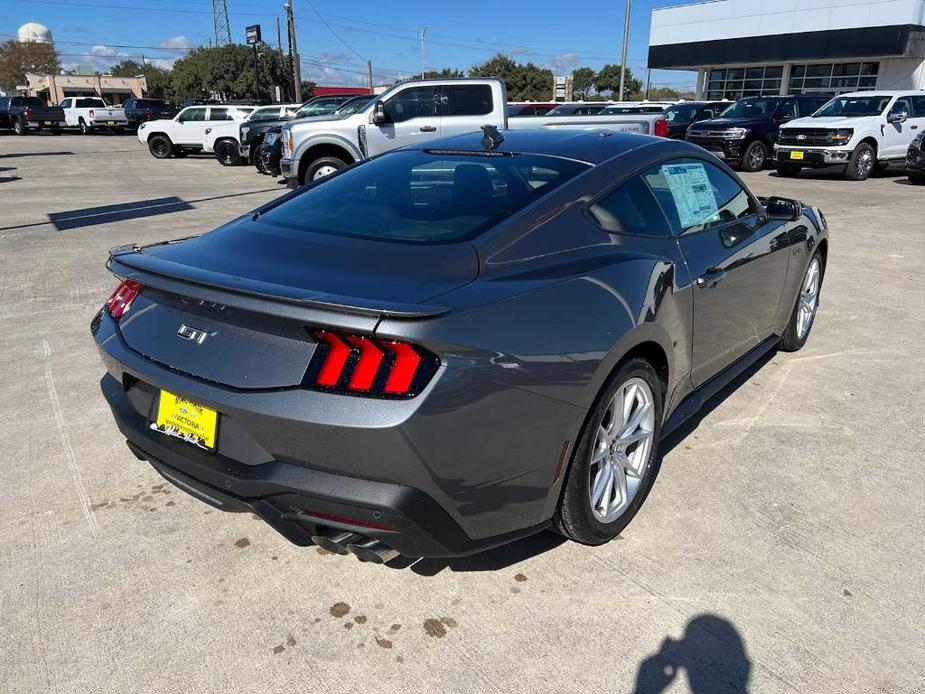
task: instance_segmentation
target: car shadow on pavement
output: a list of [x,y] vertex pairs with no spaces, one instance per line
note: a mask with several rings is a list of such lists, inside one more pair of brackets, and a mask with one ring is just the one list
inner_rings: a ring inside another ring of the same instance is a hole
[[691,619],[687,624],[682,638],[678,640],[668,637],[662,643],[658,651],[641,662],[637,674],[634,694],[661,694],[669,689],[682,671],[686,676],[690,691],[694,694],[745,694],[748,690],[751,667],[742,636],[731,622],[715,614],[701,614]]
[[57,151],[53,152],[20,152],[4,153],[0,154],[0,159],[13,158],[28,157],[39,156],[37,157],[46,156],[61,156],[74,155],[74,152],[70,151]]

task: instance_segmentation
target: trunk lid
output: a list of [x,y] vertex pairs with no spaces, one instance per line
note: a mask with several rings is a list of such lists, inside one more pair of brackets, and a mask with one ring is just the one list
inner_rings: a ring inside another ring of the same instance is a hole
[[241,389],[276,388],[300,384],[316,347],[306,325],[336,325],[348,320],[362,332],[371,332],[380,317],[424,318],[445,312],[425,302],[475,280],[479,267],[477,254],[470,244],[421,245],[383,242],[275,228],[247,217],[231,223],[208,234],[176,242],[112,252],[110,267],[117,274],[140,281],[145,287],[119,325],[124,340],[134,351],[183,373]]

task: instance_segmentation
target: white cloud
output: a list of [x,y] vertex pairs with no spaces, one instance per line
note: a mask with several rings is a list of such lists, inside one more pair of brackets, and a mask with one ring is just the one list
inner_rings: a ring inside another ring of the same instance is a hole
[[145,56],[146,62],[151,65],[162,68],[170,68],[176,60],[183,57],[188,53],[188,49],[192,48],[194,44],[184,35],[178,35],[167,38],[157,44],[159,48],[170,49],[171,52],[163,51],[155,51],[152,56]]
[[570,52],[549,58],[546,66],[553,70],[554,73],[559,74],[570,73],[578,61],[575,52]]

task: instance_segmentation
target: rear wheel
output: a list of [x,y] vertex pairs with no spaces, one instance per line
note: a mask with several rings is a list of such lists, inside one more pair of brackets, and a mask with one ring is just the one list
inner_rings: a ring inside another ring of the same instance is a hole
[[823,275],[823,266],[821,254],[817,251],[813,256],[806,270],[791,317],[779,344],[780,349],[790,352],[799,350],[804,346],[811,330],[819,303],[819,296]]
[[616,537],[629,523],[642,505],[657,475],[659,466],[658,445],[663,403],[662,383],[652,366],[644,360],[635,358],[627,361],[612,375],[593,409],[579,438],[565,482],[562,498],[553,523],[559,532],[576,541],[586,544],[602,544]]
[[150,137],[148,141],[149,151],[156,158],[163,159],[170,158],[173,148],[171,141],[166,135],[161,134],[157,134]]
[[768,152],[767,146],[758,139],[749,144],[744,152],[740,168],[744,171],[751,172],[757,172],[764,168]]
[[82,117],[79,121],[79,126],[81,134],[88,135],[92,133],[92,126],[86,122]]
[[236,142],[232,140],[221,140],[214,145],[214,150],[217,161],[224,166],[233,166],[239,164],[241,160]]
[[13,122],[13,130],[16,135],[23,135],[26,133],[26,129],[25,124],[22,119],[16,118]]
[[853,152],[845,171],[845,177],[850,180],[859,181],[866,180],[872,172],[876,164],[876,153],[873,147],[867,143],[861,143]]
[[799,173],[801,171],[801,167],[797,166],[782,164],[776,164],[776,170],[777,174],[782,177],[796,177]]

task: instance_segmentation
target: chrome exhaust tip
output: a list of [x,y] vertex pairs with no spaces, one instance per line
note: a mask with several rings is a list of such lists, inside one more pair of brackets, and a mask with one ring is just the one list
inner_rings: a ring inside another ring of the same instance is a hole
[[363,536],[349,532],[339,532],[329,536],[323,535],[313,535],[311,539],[313,543],[332,553],[344,556],[348,553],[347,545],[358,542],[363,541]]
[[400,553],[396,550],[375,539],[367,539],[361,542],[349,543],[346,548],[349,552],[353,554],[362,562],[369,562],[377,564],[383,564],[392,560],[399,556]]

